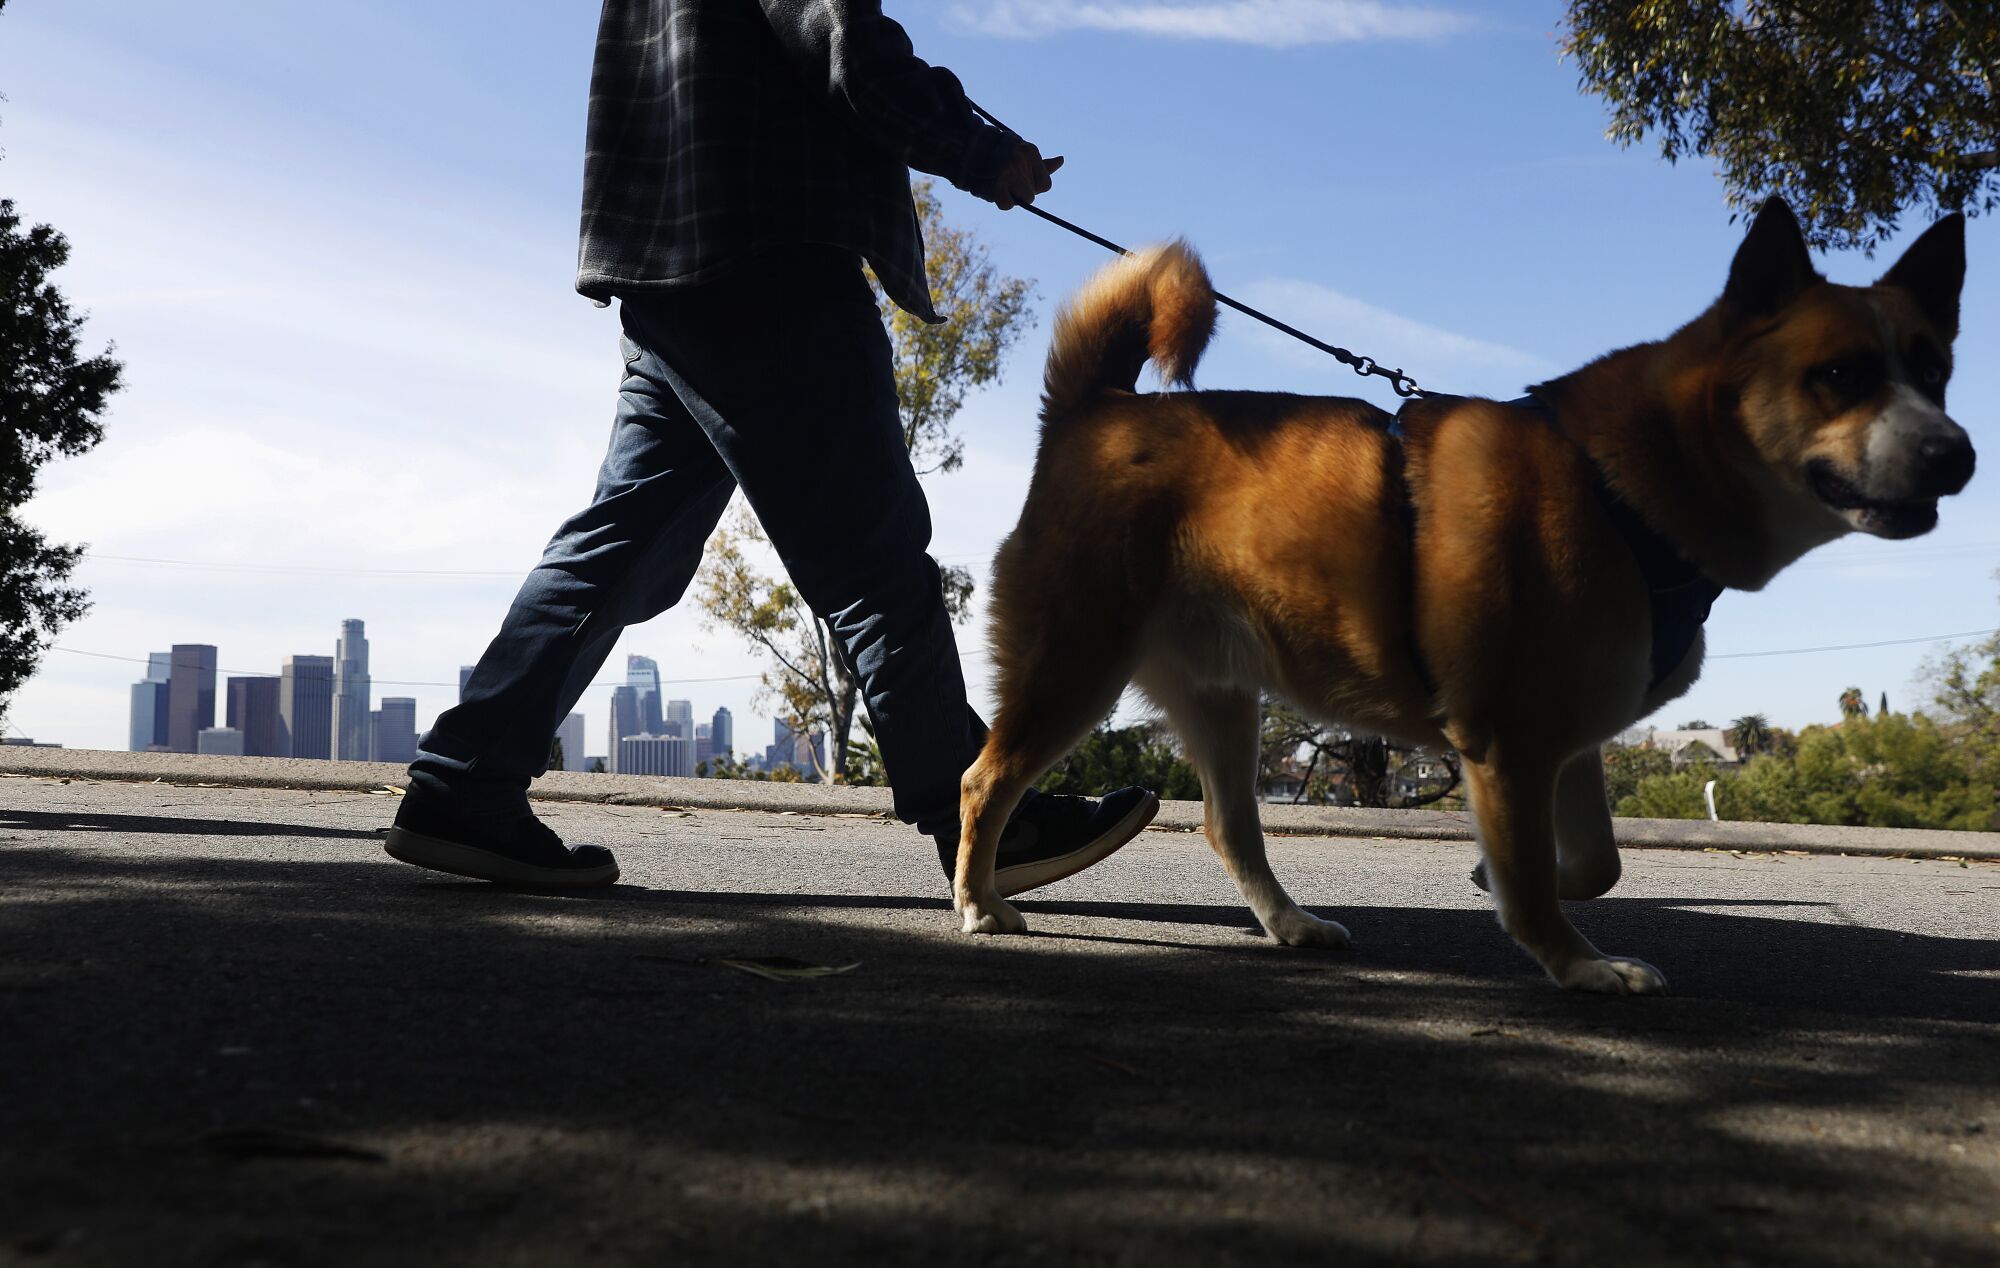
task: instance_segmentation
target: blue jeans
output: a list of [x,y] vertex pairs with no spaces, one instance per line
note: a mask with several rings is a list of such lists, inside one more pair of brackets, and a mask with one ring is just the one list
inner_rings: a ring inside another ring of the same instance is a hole
[[521,800],[529,780],[547,769],[554,733],[599,671],[623,629],[656,616],[681,600],[734,489],[740,486],[804,601],[826,621],[861,686],[900,818],[934,832],[956,823],[959,777],[976,755],[985,729],[970,709],[937,566],[927,553],[931,530],[927,503],[904,446],[889,341],[856,255],[831,247],[798,247],[750,262],[711,284],[643,293],[621,300],[624,372],[609,446],[591,503],[556,531],[465,686],[463,698],[422,737],[411,782],[468,807]]

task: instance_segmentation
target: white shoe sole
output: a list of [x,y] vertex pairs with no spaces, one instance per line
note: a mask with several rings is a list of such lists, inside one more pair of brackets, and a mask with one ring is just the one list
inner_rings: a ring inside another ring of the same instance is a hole
[[1071,876],[1101,861],[1127,843],[1152,821],[1160,807],[1157,795],[1149,794],[1112,828],[1098,838],[1079,849],[1068,854],[1002,869],[996,869],[994,877],[997,890],[1002,897],[1011,897]]
[[471,878],[537,888],[599,888],[615,883],[620,873],[615,861],[593,868],[552,868],[523,863],[488,850],[392,827],[386,836],[385,851],[394,858],[421,867]]

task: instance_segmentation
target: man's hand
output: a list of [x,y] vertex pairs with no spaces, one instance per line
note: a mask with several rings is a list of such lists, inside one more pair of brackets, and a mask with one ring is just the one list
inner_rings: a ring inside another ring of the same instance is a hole
[[994,186],[993,201],[1002,210],[1012,209],[1015,205],[1031,203],[1035,195],[1048,191],[1051,187],[1051,174],[1062,166],[1064,159],[1060,156],[1044,159],[1035,145],[1023,141],[1016,145]]

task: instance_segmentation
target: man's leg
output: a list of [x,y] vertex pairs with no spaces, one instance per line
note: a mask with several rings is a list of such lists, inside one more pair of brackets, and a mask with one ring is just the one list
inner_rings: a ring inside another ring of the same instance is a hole
[[[984,740],[984,729],[967,704],[961,666],[935,563],[927,553],[931,530],[927,504],[904,444],[889,341],[856,257],[831,247],[792,250],[749,267],[729,284],[658,293],[626,306],[626,322],[649,352],[636,366],[676,397],[703,429],[742,488],[801,595],[827,623],[859,680],[900,818],[956,847],[960,779]],[[1041,828],[1034,858],[1020,857],[1009,893],[1048,882],[1108,855],[1148,821],[1157,799],[1135,788],[1099,804],[1071,798],[1042,798],[1023,809]]]
[[888,339],[856,256],[835,248],[799,248],[747,266],[728,283],[654,294],[626,303],[626,321],[649,352],[636,366],[681,400],[739,482],[794,584],[810,607],[826,620],[860,681],[901,819],[941,831],[956,820],[959,777],[978,749],[980,725],[966,705],[962,670],[935,563],[927,553],[931,530],[928,508],[903,442]]
[[[595,677],[624,627],[649,619],[678,602],[698,567],[704,545],[727,504],[735,483],[704,434],[675,399],[633,368],[643,352],[628,338],[621,340],[627,362],[609,445],[590,504],[558,528],[475,668],[459,704],[445,711],[421,740],[411,771],[411,794],[398,818],[398,857],[469,874],[553,884],[572,883],[567,876],[515,871],[509,863],[607,882],[617,874],[607,854],[588,867],[532,820],[525,793],[531,779],[546,770],[555,730]],[[453,843],[494,855],[491,860],[446,848]],[[427,848],[417,837],[446,843]]]

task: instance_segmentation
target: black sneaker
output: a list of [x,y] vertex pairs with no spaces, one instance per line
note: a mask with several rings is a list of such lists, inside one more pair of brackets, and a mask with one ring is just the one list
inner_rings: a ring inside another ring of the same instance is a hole
[[485,822],[440,808],[436,800],[412,788],[403,796],[392,828],[388,832],[384,849],[393,857],[415,865],[462,876],[536,888],[591,888],[607,886],[618,880],[619,870],[611,851],[601,846],[566,847],[558,835],[529,812],[515,819]]
[[[1154,818],[1160,804],[1157,796],[1145,788],[1127,787],[1099,799],[1042,793],[1030,790],[1003,832],[995,861],[995,884],[1000,896],[1009,897],[1064,879],[1104,859],[1128,842]],[[959,833],[935,837],[946,878],[955,877]]]

